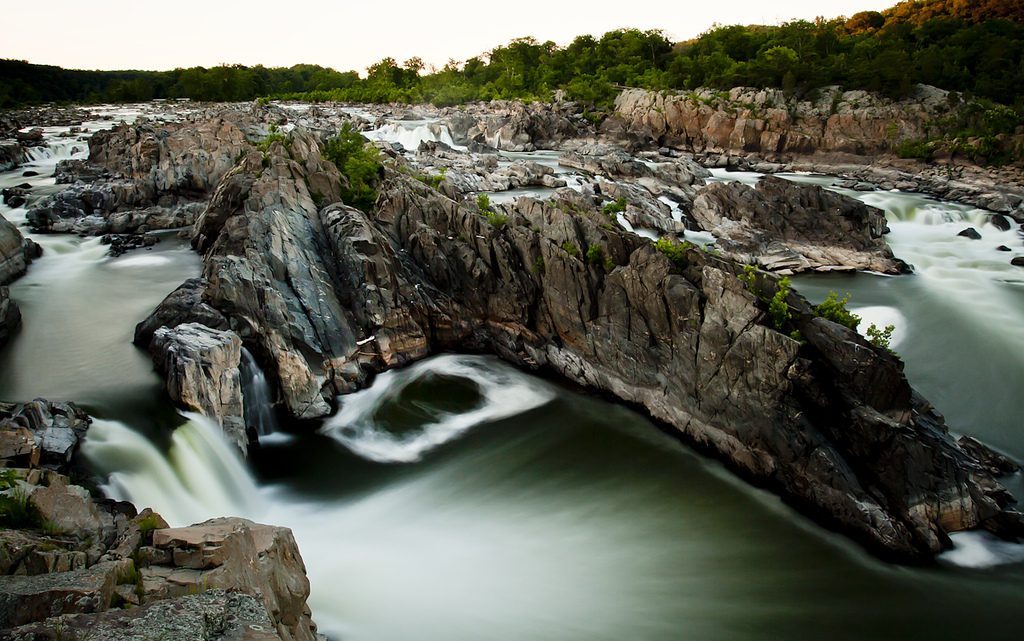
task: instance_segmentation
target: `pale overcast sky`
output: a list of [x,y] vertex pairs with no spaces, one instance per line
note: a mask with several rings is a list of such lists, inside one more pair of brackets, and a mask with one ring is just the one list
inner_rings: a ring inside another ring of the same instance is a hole
[[689,2],[681,0],[620,0],[616,2],[586,1],[519,0],[500,4],[466,0],[366,2],[316,0],[217,2],[210,0],[181,0],[160,3],[143,0],[3,0],[4,35],[0,40],[0,57],[81,69],[166,69],[219,63],[276,66],[311,63],[364,73],[366,67],[388,55],[400,62],[418,54],[427,64],[443,65],[448,59],[464,60],[517,37],[530,36],[564,45],[580,34],[598,35],[617,28],[662,29],[670,38],[681,41],[700,34],[714,24],[773,24],[797,18],[832,17],[893,6],[898,0],[734,0]]

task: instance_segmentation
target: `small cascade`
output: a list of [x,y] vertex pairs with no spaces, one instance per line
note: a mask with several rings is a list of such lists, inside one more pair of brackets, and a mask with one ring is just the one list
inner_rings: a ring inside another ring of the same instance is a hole
[[246,425],[255,428],[259,436],[267,436],[279,431],[274,409],[270,386],[264,373],[252,355],[247,349],[243,348],[240,368],[244,406],[244,417]]
[[263,501],[250,474],[238,456],[235,448],[226,441],[220,429],[209,419],[198,414],[186,413],[187,422],[174,431],[169,449],[165,454],[146,438],[120,422],[96,419],[91,426],[83,448],[84,454],[97,469],[109,475],[109,482],[102,490],[112,498],[131,502],[140,509],[150,507],[157,511],[173,526],[183,526],[220,516],[241,516],[258,519],[264,510]]
[[455,149],[465,150],[465,147],[456,144],[447,125],[439,121],[391,121],[376,129],[363,133],[370,140],[401,144],[407,151],[414,152],[422,142],[439,142]]

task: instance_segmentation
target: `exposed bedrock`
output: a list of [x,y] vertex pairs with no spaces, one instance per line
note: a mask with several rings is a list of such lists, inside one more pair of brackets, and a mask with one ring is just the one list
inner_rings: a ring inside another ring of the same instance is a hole
[[864,155],[891,151],[896,141],[925,138],[933,121],[951,113],[955,107],[945,91],[920,84],[913,98],[895,101],[864,91],[842,91],[835,87],[823,88],[813,100],[799,100],[788,96],[781,90],[737,87],[727,92],[704,89],[676,95],[638,89],[625,90],[616,99],[615,116],[606,123],[605,132],[698,152],[758,153],[770,159],[816,152],[839,152]]
[[888,230],[883,212],[860,201],[816,186],[801,185],[774,176],[765,176],[753,187],[736,182],[712,184],[701,190],[695,197],[691,213],[699,226],[715,235],[717,247],[728,257],[739,262],[757,264],[768,270],[786,273],[809,271],[839,271],[868,270],[892,274],[909,272],[908,265],[895,257],[883,237]]
[[[950,437],[941,417],[908,386],[899,359],[867,343],[855,332],[814,316],[806,302],[794,293],[788,299],[793,319],[779,332],[771,326],[764,301],[774,295],[774,277],[759,275],[752,294],[738,278],[740,264],[686,247],[671,261],[646,240],[617,228],[598,208],[602,200],[565,190],[548,202],[520,199],[491,217],[389,167],[371,214],[342,205],[330,187],[340,180],[332,164],[320,158],[315,137],[296,128],[288,144],[271,145],[266,163],[252,153],[226,174],[194,231],[194,245],[203,253],[205,286],[198,285],[154,313],[170,322],[189,322],[189,302],[204,315],[215,308],[262,362],[293,417],[312,418],[330,413],[334,395],[365,387],[371,374],[446,350],[488,351],[524,368],[543,368],[641,407],[689,441],[721,457],[743,476],[768,486],[804,510],[839,527],[878,552],[902,559],[929,557],[948,545],[947,532],[978,527],[1020,536],[1020,514],[1008,510],[1010,497],[983,465]],[[333,204],[317,209],[306,184],[315,182]],[[789,336],[795,329],[803,335],[803,344]]]
[[577,107],[571,103],[525,103],[517,101],[492,101],[488,103],[474,103],[461,107],[441,110],[439,115],[448,125],[455,143],[463,145],[480,145],[505,151],[527,151],[558,148],[565,140],[583,137],[592,131],[592,126],[579,115]]

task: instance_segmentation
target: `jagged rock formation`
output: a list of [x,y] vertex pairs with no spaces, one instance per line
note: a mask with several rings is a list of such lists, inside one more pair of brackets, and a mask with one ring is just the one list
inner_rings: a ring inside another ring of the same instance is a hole
[[455,143],[462,145],[475,145],[508,151],[531,151],[535,149],[554,149],[559,147],[564,140],[583,137],[592,128],[577,112],[575,106],[570,104],[524,103],[517,101],[493,101],[485,104],[480,103],[442,110],[439,115],[448,125]]
[[243,402],[239,368],[241,357],[241,340],[232,331],[219,331],[198,323],[185,323],[172,328],[162,327],[155,331],[150,348],[156,366],[166,380],[166,388],[172,400],[190,410],[200,412],[218,423],[229,440],[245,455],[250,441],[243,418]]
[[[308,195],[306,169],[290,158],[303,157],[315,172],[331,175],[315,150],[315,139],[297,129],[290,144],[309,149],[301,156],[283,146],[271,148],[269,166],[245,158],[225,178],[195,230],[195,244],[204,254],[206,286],[200,302],[219,311],[262,359],[294,417],[326,415],[334,396],[366,384],[370,374],[445,350],[484,350],[526,368],[544,368],[642,407],[690,441],[725,459],[730,465],[882,553],[905,559],[932,555],[947,545],[946,532],[981,526],[1005,533],[1020,515],[1007,510],[1009,497],[984,468],[948,435],[940,417],[908,386],[899,361],[845,328],[815,317],[807,304],[795,294],[789,300],[794,317],[783,333],[770,327],[763,300],[774,293],[772,280],[761,276],[757,297],[741,284],[738,264],[690,248],[670,261],[641,238],[621,231],[596,209],[602,199],[564,192],[549,203],[525,199],[497,210],[504,219],[492,225],[479,212],[395,170],[389,170],[372,215],[336,203],[317,210]],[[805,345],[789,337],[789,330],[801,331]],[[184,320],[181,308],[162,317]]]
[[906,264],[894,257],[882,236],[888,230],[883,212],[854,199],[814,186],[801,185],[767,175],[754,188],[737,182],[711,184],[697,195],[691,213],[699,226],[715,235],[717,248],[730,258],[742,263],[755,263],[769,270],[784,273],[807,271],[868,270],[893,274],[909,271]]
[[204,201],[243,152],[253,148],[247,136],[256,137],[265,132],[255,125],[249,110],[223,110],[212,117],[207,113],[193,114],[176,123],[152,122],[141,119],[133,125],[122,125],[94,134],[90,139],[89,164],[73,161],[62,164],[57,171],[59,181],[73,185],[30,210],[27,215],[30,226],[37,231],[62,232],[96,235],[111,233],[133,233],[191,225],[202,210]]
[[672,95],[637,89],[624,90],[616,99],[614,118],[606,124],[605,132],[624,135],[636,140],[700,152],[741,154],[754,153],[770,160],[820,152],[836,152],[861,155],[889,152],[897,141],[924,138],[936,119],[949,114],[954,108],[945,91],[921,85],[911,98],[895,102],[864,91],[842,91],[834,87],[822,89],[815,100],[798,101],[775,89],[735,88],[728,92],[699,89],[688,94]]

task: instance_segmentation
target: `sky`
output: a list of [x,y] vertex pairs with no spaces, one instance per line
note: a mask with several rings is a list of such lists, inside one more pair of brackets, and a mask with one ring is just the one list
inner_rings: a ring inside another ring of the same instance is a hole
[[582,33],[597,35],[619,28],[661,29],[673,40],[691,39],[715,24],[776,24],[789,20],[848,15],[867,10],[879,10],[896,4],[898,0],[735,0],[723,1],[651,0],[587,1],[517,0],[513,2],[488,3],[477,0],[412,0],[371,1],[327,0],[247,1],[179,0],[159,3],[148,0],[46,0],[42,3],[3,0],[2,16],[6,27],[0,42],[0,57],[80,69],[134,69],[163,70],[181,67],[232,64],[279,66],[307,63],[364,73],[367,66],[387,56],[401,62],[418,55],[429,65],[443,66],[450,58],[460,62],[518,37],[531,36],[563,46]]

